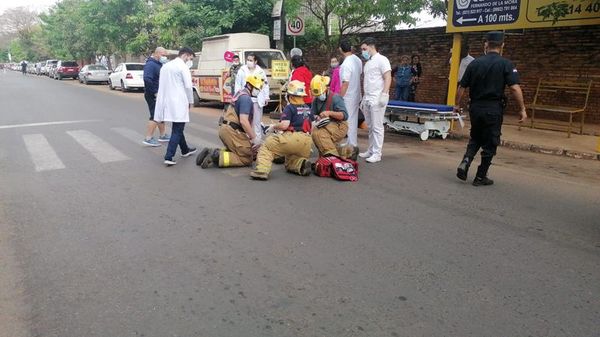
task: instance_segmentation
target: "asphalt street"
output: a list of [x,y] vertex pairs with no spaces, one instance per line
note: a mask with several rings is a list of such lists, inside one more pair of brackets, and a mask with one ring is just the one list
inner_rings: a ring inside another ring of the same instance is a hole
[[[360,181],[348,184],[325,178],[292,176],[277,165],[269,182],[250,181],[249,168],[201,170],[191,158],[177,158],[178,165],[168,168],[163,165],[164,146],[152,149],[141,144],[148,113],[141,93],[110,92],[105,85],[86,86],[70,80],[58,81],[11,72],[0,75],[0,337],[53,337],[192,336],[215,337],[366,336],[600,336],[600,163],[502,149],[491,173],[495,186],[477,188],[454,178],[455,169],[463,150],[463,143],[438,139],[422,142],[411,136],[387,135],[383,161],[372,165],[360,160]],[[220,143],[216,131],[217,109],[195,108],[185,132],[189,143],[199,147]]]

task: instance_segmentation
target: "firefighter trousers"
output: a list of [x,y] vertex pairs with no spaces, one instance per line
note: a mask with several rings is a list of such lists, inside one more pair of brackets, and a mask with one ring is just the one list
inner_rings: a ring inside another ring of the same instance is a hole
[[252,165],[253,158],[252,147],[247,135],[243,132],[233,129],[230,125],[222,124],[219,128],[219,136],[226,149],[221,150],[219,158],[219,167],[223,168],[226,167],[240,167]]
[[[321,128],[313,128],[312,133],[312,139],[319,152],[319,156],[334,155],[340,157],[348,157],[349,155],[346,150],[338,145],[346,136],[348,131],[348,123],[345,121],[334,121]],[[352,148],[348,146],[351,155]]]
[[260,148],[257,156],[256,171],[261,172],[270,173],[272,168],[272,162],[275,157],[285,157],[285,166],[286,170],[293,173],[300,174],[300,170],[304,161],[310,157],[312,145],[312,140],[310,134],[302,132],[291,132],[287,131],[282,134],[275,134],[268,136]]

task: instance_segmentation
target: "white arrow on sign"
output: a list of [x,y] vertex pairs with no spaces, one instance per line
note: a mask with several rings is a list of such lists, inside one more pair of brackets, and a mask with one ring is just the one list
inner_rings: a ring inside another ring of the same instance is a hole
[[468,22],[475,21],[478,19],[476,18],[466,18],[465,20],[465,18],[461,16],[461,17],[456,20],[458,23],[462,25],[463,23],[464,22]]

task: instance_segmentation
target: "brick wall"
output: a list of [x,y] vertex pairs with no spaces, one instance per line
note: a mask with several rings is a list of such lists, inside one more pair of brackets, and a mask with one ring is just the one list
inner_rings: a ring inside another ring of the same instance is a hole
[[[586,121],[600,124],[600,25],[590,26],[527,30],[522,34],[505,36],[504,56],[514,62],[520,74],[526,103],[533,101],[538,78],[567,78],[592,79],[594,82],[586,115]],[[419,54],[423,67],[423,77],[417,92],[417,101],[433,103],[445,103],[448,81],[450,51],[452,44],[452,34],[446,34],[444,27],[373,33],[352,37],[357,41],[366,36],[373,36],[379,41],[381,53],[389,58],[393,66],[398,63],[401,55]],[[306,50],[307,61],[315,73],[323,72],[329,63],[327,52]],[[471,44],[471,55],[477,57],[483,53],[482,39],[485,33],[465,33],[463,38]],[[513,114],[517,112],[514,102],[512,98],[506,113]],[[539,113],[535,116],[557,119],[561,119],[560,115]]]

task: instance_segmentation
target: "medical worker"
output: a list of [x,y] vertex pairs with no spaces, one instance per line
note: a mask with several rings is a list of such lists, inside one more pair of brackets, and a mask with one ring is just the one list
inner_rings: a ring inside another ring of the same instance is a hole
[[348,40],[343,40],[340,45],[340,50],[344,56],[344,60],[340,68],[340,75],[342,83],[341,88],[340,95],[343,99],[348,113],[348,121],[347,144],[353,146],[358,146],[357,137],[359,107],[361,100],[361,91],[360,84],[362,71],[363,67],[362,62],[356,55],[352,53],[352,46]]
[[365,158],[368,163],[375,163],[381,161],[382,157],[382,150],[384,139],[384,125],[383,123],[385,110],[389,100],[389,91],[392,79],[391,76],[391,67],[389,59],[377,52],[377,43],[375,39],[371,37],[367,37],[361,44],[362,56],[367,61],[364,67],[364,77],[363,88],[364,96],[361,103],[362,108],[369,130],[369,146],[367,151],[359,154],[360,157]]

